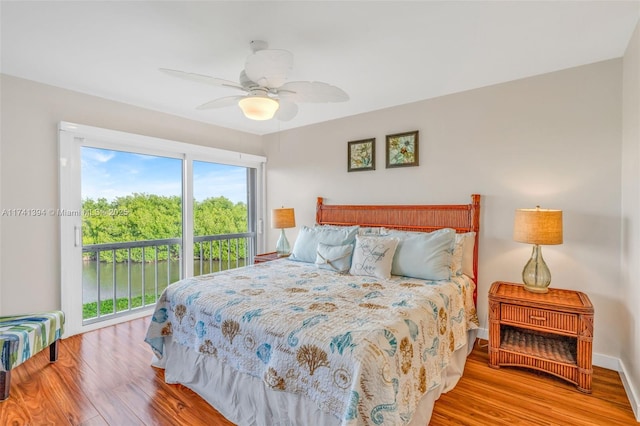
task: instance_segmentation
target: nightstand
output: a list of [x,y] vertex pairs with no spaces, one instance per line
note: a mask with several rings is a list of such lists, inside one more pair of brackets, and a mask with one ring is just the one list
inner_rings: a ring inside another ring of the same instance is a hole
[[549,373],[575,384],[578,390],[585,393],[591,393],[592,371],[592,346],[594,309],[587,295],[577,291],[549,288],[548,293],[533,293],[524,289],[523,285],[505,282],[493,282],[489,294],[489,366],[493,368],[504,366],[515,366],[535,369]]
[[269,253],[264,253],[256,255],[254,258],[254,264],[262,263],[279,259],[289,256],[278,256],[276,252],[267,252]]

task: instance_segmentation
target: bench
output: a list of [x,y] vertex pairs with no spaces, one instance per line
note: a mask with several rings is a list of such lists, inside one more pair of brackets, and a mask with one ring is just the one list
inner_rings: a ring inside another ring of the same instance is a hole
[[50,352],[50,361],[55,362],[58,357],[58,341],[64,332],[64,313],[60,311],[52,311],[42,313],[0,317],[0,401],[4,401],[9,396],[11,373],[12,369],[23,363],[36,354],[48,347]]

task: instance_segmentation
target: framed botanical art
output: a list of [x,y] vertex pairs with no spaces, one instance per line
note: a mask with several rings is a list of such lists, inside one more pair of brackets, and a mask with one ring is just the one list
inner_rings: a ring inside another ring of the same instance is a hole
[[419,133],[417,130],[409,132],[395,134],[386,136],[386,168],[404,167],[411,166],[419,166]]
[[348,172],[358,171],[375,170],[375,138],[361,140],[348,142]]

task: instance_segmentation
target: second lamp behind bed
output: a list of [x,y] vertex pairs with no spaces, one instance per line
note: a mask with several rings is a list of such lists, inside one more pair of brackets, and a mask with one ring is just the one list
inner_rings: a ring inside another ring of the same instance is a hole
[[284,229],[288,228],[292,228],[296,226],[295,221],[295,214],[293,208],[281,208],[272,210],[272,228],[277,229],[282,229],[276,245],[276,252],[279,257],[284,257],[290,255],[291,249],[289,242],[286,237]]

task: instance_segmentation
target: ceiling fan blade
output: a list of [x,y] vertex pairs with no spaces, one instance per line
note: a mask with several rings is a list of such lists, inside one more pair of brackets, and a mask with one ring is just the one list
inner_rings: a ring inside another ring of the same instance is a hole
[[286,81],[293,65],[293,55],[289,52],[285,50],[266,49],[257,51],[248,57],[245,64],[245,72],[249,79],[263,87],[277,88],[283,85]]
[[297,115],[298,111],[298,107],[295,103],[288,101],[285,99],[279,99],[279,108],[276,113],[276,118],[282,121],[289,121]]
[[197,110],[210,109],[226,107],[234,105],[237,105],[238,101],[244,98],[246,96],[230,96],[216,99],[201,105],[196,108]]
[[217,86],[229,87],[246,91],[240,84],[232,81],[217,78],[205,75],[195,73],[191,73],[177,70],[163,68],[159,68],[160,71],[166,74],[176,77],[191,81]]
[[348,101],[349,97],[346,92],[339,88],[323,82],[312,82],[299,81],[295,82],[288,82],[281,86],[277,91],[279,96],[285,99],[297,102],[321,103],[328,102],[341,102]]

